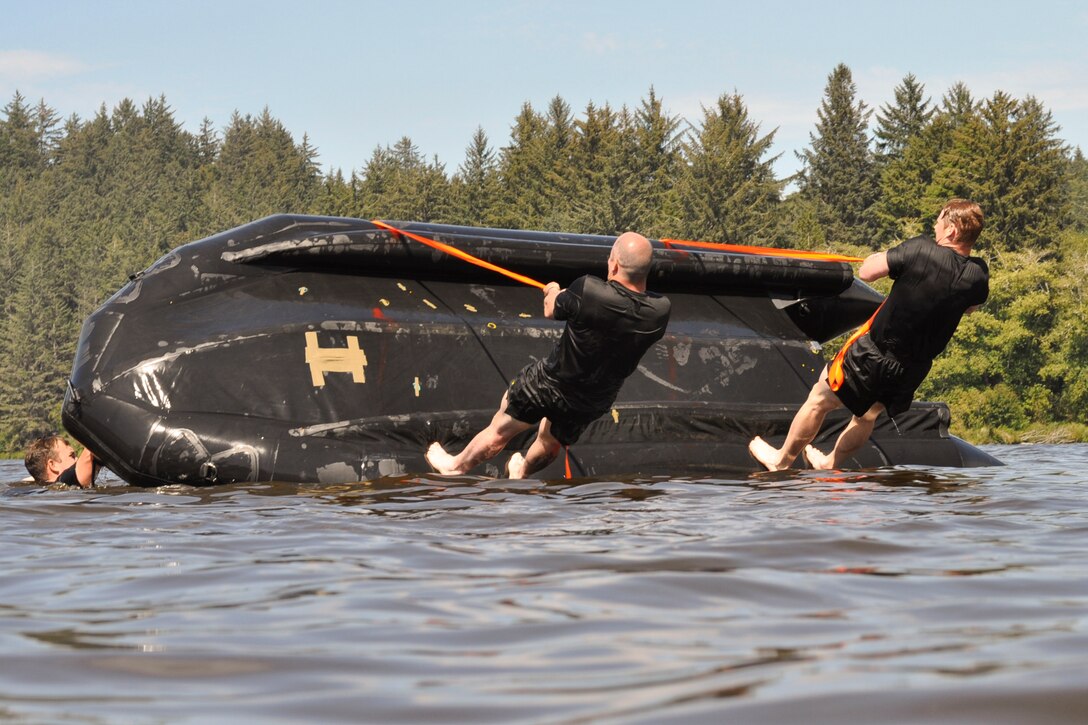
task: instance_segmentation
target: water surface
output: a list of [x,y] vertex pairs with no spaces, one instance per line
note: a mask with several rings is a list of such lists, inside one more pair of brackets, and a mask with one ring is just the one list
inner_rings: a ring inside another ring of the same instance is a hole
[[261,485],[138,489],[113,480],[97,490],[45,489],[15,482],[25,473],[17,460],[0,463],[0,610],[0,718],[34,722],[679,722],[1017,722],[1088,722],[1088,446],[986,446],[1009,466],[981,469],[894,468],[831,474],[793,472],[745,477],[551,481],[542,482],[408,476],[342,486]]

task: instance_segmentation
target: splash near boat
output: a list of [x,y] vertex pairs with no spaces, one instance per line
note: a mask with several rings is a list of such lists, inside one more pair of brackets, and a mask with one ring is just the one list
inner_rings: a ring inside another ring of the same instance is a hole
[[[585,273],[603,276],[613,237],[277,214],[178,248],[132,279],[84,322],[62,413],[65,428],[125,481],[146,487],[174,483],[205,485],[261,481],[343,483],[429,470],[422,454],[433,440],[455,451],[488,422],[511,378],[529,361],[548,355],[563,325],[543,317],[538,279],[566,285]],[[752,436],[779,441],[823,366],[820,345],[864,323],[883,298],[855,278],[848,263],[815,257],[750,254],[737,250],[652,240],[656,249],[648,289],[668,295],[673,305],[669,328],[624,386],[611,411],[590,426],[568,455],[539,473],[542,478],[561,478],[566,464],[575,476],[695,475],[758,470],[746,447]],[[893,421],[882,415],[869,443],[854,456],[856,467],[913,464],[948,466],[994,465],[1000,462],[948,433],[950,414],[945,404],[919,402]],[[831,414],[817,442],[838,436],[850,414]],[[498,476],[506,456],[500,456],[473,473]],[[527,446],[532,431],[511,441],[509,453]]]

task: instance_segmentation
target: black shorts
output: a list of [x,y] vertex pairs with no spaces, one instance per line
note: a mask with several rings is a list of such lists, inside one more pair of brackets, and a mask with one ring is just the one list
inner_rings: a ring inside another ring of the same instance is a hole
[[546,417],[551,422],[551,433],[562,445],[569,446],[576,442],[591,422],[608,412],[608,408],[590,411],[572,408],[557,384],[543,372],[543,359],[528,365],[519,372],[507,392],[507,402],[506,413],[515,419],[525,423],[536,424]]
[[835,392],[843,404],[856,416],[862,416],[877,402],[884,404],[888,416],[893,417],[909,409],[915,392],[929,371],[932,363],[918,364],[906,364],[881,352],[867,333],[857,340],[848,350],[843,363],[843,385]]

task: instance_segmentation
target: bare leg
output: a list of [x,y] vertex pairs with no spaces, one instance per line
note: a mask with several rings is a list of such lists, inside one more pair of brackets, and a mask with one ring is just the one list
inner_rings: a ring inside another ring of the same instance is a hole
[[432,443],[426,454],[427,461],[439,473],[447,475],[460,475],[472,469],[484,461],[492,458],[500,452],[514,435],[533,426],[515,419],[505,413],[508,398],[504,395],[499,408],[488,427],[479,432],[458,455],[452,456],[437,442]]
[[839,468],[846,459],[864,445],[871,435],[876,420],[885,409],[883,404],[875,403],[863,417],[854,416],[839,436],[833,449],[830,454],[825,455],[809,444],[804,451],[805,457],[814,469],[828,469]]
[[557,456],[563,445],[551,434],[551,422],[545,418],[541,421],[537,436],[524,457],[518,452],[512,457],[508,465],[508,475],[513,479],[520,479],[526,477],[550,464]]
[[827,413],[843,405],[831,390],[826,381],[826,367],[818,380],[811,389],[808,397],[793,419],[786,440],[781,448],[777,449],[758,436],[749,443],[749,451],[761,465],[772,471],[783,470],[792,466],[797,457],[819,432]]

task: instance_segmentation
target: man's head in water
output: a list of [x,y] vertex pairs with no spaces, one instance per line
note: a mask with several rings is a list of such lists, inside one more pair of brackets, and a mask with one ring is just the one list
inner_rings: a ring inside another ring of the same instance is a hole
[[61,473],[76,463],[77,457],[71,445],[59,435],[53,435],[36,439],[31,443],[26,452],[24,461],[28,471],[35,481],[49,483],[55,482]]
[[640,291],[645,291],[648,276],[652,261],[653,251],[650,243],[643,235],[633,232],[625,232],[617,238],[612,248],[608,261],[608,280],[614,279],[628,287]]

